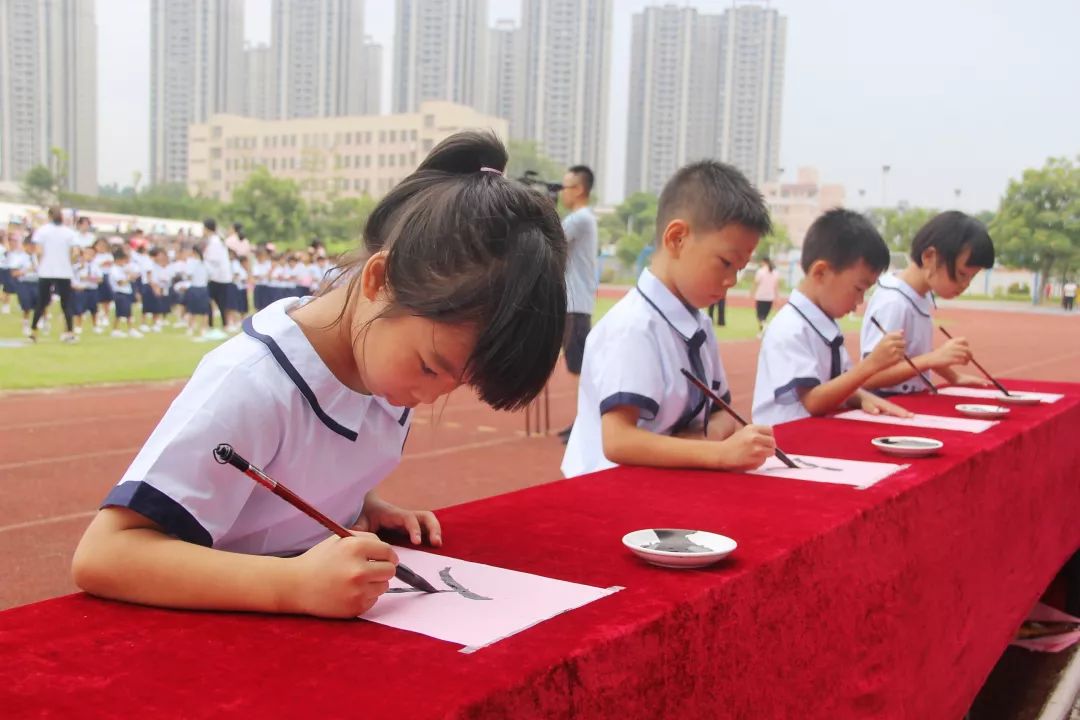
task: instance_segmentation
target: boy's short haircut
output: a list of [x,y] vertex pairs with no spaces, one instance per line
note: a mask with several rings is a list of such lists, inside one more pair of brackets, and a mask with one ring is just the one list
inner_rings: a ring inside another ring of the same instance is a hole
[[967,262],[968,267],[992,268],[995,261],[995,252],[992,240],[984,224],[975,218],[958,211],[947,211],[937,215],[924,225],[916,234],[912,242],[911,258],[917,266],[922,267],[922,255],[928,248],[934,248],[941,259],[946,265],[949,276],[952,280],[956,280],[956,264],[959,256],[965,247],[970,247],[971,252]]
[[569,168],[568,172],[576,175],[582,184],[585,191],[586,195],[591,195],[595,180],[594,173],[588,166],[582,165],[576,165]]
[[658,206],[655,244],[659,248],[664,230],[671,221],[678,218],[685,220],[697,231],[719,230],[730,224],[738,224],[764,235],[771,233],[772,227],[768,208],[761,193],[733,166],[713,160],[704,160],[681,167],[666,183],[661,193]]
[[836,273],[848,269],[862,260],[870,269],[877,273],[887,270],[890,264],[890,252],[882,237],[867,218],[851,210],[838,208],[828,211],[817,219],[808,230],[802,247],[801,268],[807,273],[814,262],[824,259]]

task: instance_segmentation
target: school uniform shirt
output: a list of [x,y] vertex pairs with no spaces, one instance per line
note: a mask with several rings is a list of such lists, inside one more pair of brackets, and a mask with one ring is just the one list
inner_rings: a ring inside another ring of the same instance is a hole
[[[7,258],[7,266],[13,273],[13,279],[22,282],[36,282],[38,279],[35,260],[33,256],[26,252],[21,250],[9,252]],[[14,271],[19,271],[22,273],[15,277]]]
[[82,263],[79,267],[77,275],[84,289],[97,289],[102,279],[100,269],[96,268],[92,260],[91,261]]
[[[925,295],[920,295],[905,282],[895,275],[884,275],[879,280],[865,312],[860,338],[860,355],[865,359],[884,336],[871,322],[871,318],[875,319],[889,332],[903,329],[908,357],[915,357],[932,351],[934,327],[932,318],[933,304],[929,292]],[[883,395],[920,392],[929,388],[920,377],[915,376],[896,385],[877,390]]]
[[78,247],[83,248],[88,248],[92,246],[96,239],[94,234],[91,231],[86,233],[77,233],[75,242]]
[[241,290],[246,289],[248,274],[246,270],[243,267],[239,260],[233,260],[231,266],[231,271],[233,275],[233,282]]
[[129,295],[133,293],[131,264],[130,262],[124,265],[114,264],[108,271],[107,277],[114,292]]
[[186,263],[185,270],[185,274],[192,287],[207,287],[210,276],[207,267],[204,262],[196,258],[189,258]]
[[136,252],[131,255],[131,263],[139,273],[139,280],[144,283],[148,283],[151,270],[157,264],[146,253]]
[[380,397],[360,394],[339,383],[287,312],[303,301],[286,297],[244,321],[244,332],[207,354],[119,482],[104,501],[103,506],[127,507],[155,521],[168,533],[183,540],[228,551],[270,555],[290,555],[304,551],[329,536],[327,529],[231,467],[216,462],[211,453],[219,443],[229,443],[235,451],[346,528],[358,519],[365,497],[400,461],[402,448],[410,428],[410,412]]
[[172,275],[168,266],[162,266],[155,263],[149,270],[148,275],[148,282],[157,287],[160,294],[164,295],[168,293],[171,283]]
[[37,229],[32,236],[32,242],[41,247],[41,255],[38,267],[38,274],[40,278],[55,279],[72,279],[74,274],[71,255],[73,248],[77,246],[77,234],[70,228],[50,222]]
[[203,255],[209,275],[209,280],[214,282],[223,283],[231,282],[228,251],[224,243],[218,235],[212,233],[207,240]]
[[711,321],[697,309],[688,308],[649,270],[645,268],[638,280],[637,286],[612,307],[590,333],[586,341],[579,389],[577,413],[561,468],[567,478],[615,466],[603,453],[601,417],[618,406],[633,406],[639,409],[638,427],[659,434],[675,434],[691,426],[703,426],[716,408],[680,371],[684,368],[703,380],[720,397],[730,401],[730,392]]
[[317,264],[309,265],[310,282],[310,286],[313,291],[320,289],[326,280],[328,275],[334,266],[328,263],[322,266]]
[[268,260],[263,262],[256,262],[251,265],[251,277],[255,283],[264,283],[269,280],[271,268],[271,264]]
[[798,390],[816,387],[851,369],[851,361],[845,347],[843,334],[835,321],[798,290],[793,290],[785,304],[766,328],[759,354],[752,413],[753,422],[766,425],[774,425],[811,416],[799,399]]

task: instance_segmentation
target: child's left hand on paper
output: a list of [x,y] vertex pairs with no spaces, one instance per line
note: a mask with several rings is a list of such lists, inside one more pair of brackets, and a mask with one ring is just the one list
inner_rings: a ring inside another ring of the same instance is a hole
[[910,418],[914,417],[913,413],[898,405],[883,399],[870,393],[865,392],[861,400],[861,409],[865,412],[872,415],[887,415],[904,418]]
[[385,501],[370,492],[365,499],[363,509],[358,519],[351,529],[364,532],[376,533],[381,529],[406,531],[412,544],[417,545],[421,544],[425,535],[430,546],[438,547],[442,544],[440,523],[432,512],[407,510]]

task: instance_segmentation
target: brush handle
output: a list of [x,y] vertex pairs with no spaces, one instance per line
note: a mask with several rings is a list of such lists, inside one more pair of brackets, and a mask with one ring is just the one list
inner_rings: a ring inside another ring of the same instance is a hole
[[[909,365],[928,387],[932,393],[937,393],[938,389],[929,378],[916,366],[911,358],[904,352],[903,357],[904,361]],[[889,334],[875,318],[871,317],[870,319],[873,325],[884,335]]]
[[[982,374],[996,386],[998,390],[1002,392],[1006,397],[1011,395],[1008,390],[972,357],[971,361]],[[938,328],[949,340],[953,339],[953,337],[943,326],[938,326]]]
[[[746,420],[739,415],[730,405],[723,400],[695,376],[682,367],[681,372],[689,380],[710,399],[731,415],[735,420],[745,427],[749,424]],[[774,455],[790,468],[797,469],[799,466],[795,463],[782,451],[776,447]]]
[[[350,531],[319,511],[282,484],[274,480],[241,456],[228,444],[223,443],[218,445],[213,452],[215,459],[218,463],[232,465],[253,480],[321,524],[340,538],[354,537]],[[397,563],[394,576],[414,588],[427,593],[435,593],[439,591],[427,581],[403,564]]]

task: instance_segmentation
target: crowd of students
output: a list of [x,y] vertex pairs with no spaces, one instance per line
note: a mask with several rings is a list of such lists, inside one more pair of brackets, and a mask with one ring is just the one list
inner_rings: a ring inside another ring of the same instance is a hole
[[[136,229],[124,236],[94,234],[89,217],[78,217],[73,230],[65,225],[59,208],[50,209],[50,221],[34,229],[15,224],[0,232],[0,314],[22,313],[22,334],[36,342],[39,322],[49,332],[49,307],[58,299],[66,326],[60,340],[75,343],[84,330],[119,338],[137,338],[169,328],[185,328],[189,336],[200,341],[220,339],[238,331],[243,318],[281,298],[313,294],[323,285],[332,266],[322,245],[317,241],[305,250],[280,252],[268,244],[251,245],[238,223],[225,241],[218,236],[215,220],[205,220],[203,237],[147,235]],[[214,328],[216,309],[220,329]]]

